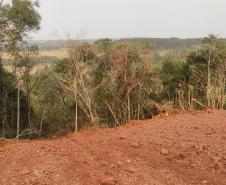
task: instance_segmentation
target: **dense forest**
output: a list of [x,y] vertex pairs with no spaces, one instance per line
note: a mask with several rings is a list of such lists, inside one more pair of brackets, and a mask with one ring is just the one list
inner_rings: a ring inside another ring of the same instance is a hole
[[[119,40],[103,39],[90,42],[82,40],[68,40],[64,45],[67,49],[67,57],[59,60],[55,59],[53,64],[42,70],[33,70],[40,63],[39,50],[35,42],[28,41],[28,33],[37,31],[40,27],[41,18],[35,9],[40,4],[24,0],[13,0],[11,4],[0,4],[0,125],[0,138],[25,138],[49,137],[64,132],[71,132],[90,127],[116,127],[133,120],[149,119],[161,112],[171,112],[174,108],[185,109],[199,109],[205,107],[210,107],[214,109],[226,109],[226,41],[214,35],[210,35],[202,39],[192,39],[182,40],[174,38],[170,39],[123,39]],[[156,49],[185,49],[190,48],[182,55],[178,55],[174,52],[164,55],[156,53]],[[4,68],[3,64],[6,59],[2,57],[7,53],[14,71],[10,72]]]

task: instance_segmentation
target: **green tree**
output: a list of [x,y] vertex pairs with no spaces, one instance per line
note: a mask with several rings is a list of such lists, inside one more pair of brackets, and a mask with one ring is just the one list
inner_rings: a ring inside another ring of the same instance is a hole
[[3,3],[1,0],[0,9],[0,64],[0,68],[3,66],[1,65],[2,59],[2,51],[8,52],[12,56],[14,57],[14,79],[16,83],[17,89],[17,137],[21,136],[20,135],[21,107],[21,103],[20,98],[21,100],[22,94],[20,88],[20,78],[18,75],[17,63],[19,60],[21,51],[20,47],[24,42],[24,40],[29,32],[35,31],[39,29],[40,21],[41,19],[35,8],[39,3],[33,3],[29,0],[13,0],[10,4]]
[[152,115],[147,116],[147,111],[146,110],[152,107],[154,103],[152,96],[157,93],[158,89],[160,89],[159,84],[155,82],[157,81],[152,75],[151,66],[149,60],[145,60],[145,57],[142,56],[141,49],[135,45],[127,44],[123,44],[115,47],[112,51],[112,57],[110,57],[109,63],[106,63],[104,59],[101,64],[105,66],[102,71],[102,79],[97,87],[96,95],[96,99],[98,110],[99,115],[102,122],[112,126],[116,126],[131,120],[134,119],[143,119],[151,116]]
[[223,108],[225,104],[225,75],[226,48],[225,43],[213,35],[208,36],[210,37],[204,38],[200,49],[192,53],[188,56],[187,60],[192,69],[193,82],[196,92],[196,96],[206,102],[207,106],[210,106],[214,108]]
[[165,98],[175,103],[175,105],[180,107],[181,108],[185,108],[189,106],[191,101],[191,98],[186,98],[193,95],[189,95],[190,81],[191,72],[188,64],[184,62],[174,58],[169,58],[169,59],[164,62],[163,62],[160,74],[162,79],[164,89],[163,90],[163,98]]

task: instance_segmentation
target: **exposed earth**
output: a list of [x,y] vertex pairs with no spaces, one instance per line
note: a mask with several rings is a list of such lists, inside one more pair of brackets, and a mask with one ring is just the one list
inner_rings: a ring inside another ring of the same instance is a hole
[[72,185],[163,185],[226,185],[226,111],[217,111],[213,113],[201,112],[191,112],[175,114],[157,119],[142,121],[134,121],[122,127],[111,129],[95,129],[62,137],[52,140],[20,141],[8,141],[0,142],[0,184],[5,185]]

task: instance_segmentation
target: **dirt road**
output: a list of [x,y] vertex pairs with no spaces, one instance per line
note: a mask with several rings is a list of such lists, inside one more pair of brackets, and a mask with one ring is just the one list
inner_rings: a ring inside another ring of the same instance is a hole
[[22,184],[43,185],[115,185],[113,184],[123,185],[226,185],[226,111],[219,111],[214,113],[187,113],[168,117],[157,120],[150,120],[129,124],[123,127],[114,129],[106,129],[95,131],[90,131],[52,140],[31,141],[3,142],[0,143],[0,184],[5,185],[18,185]]

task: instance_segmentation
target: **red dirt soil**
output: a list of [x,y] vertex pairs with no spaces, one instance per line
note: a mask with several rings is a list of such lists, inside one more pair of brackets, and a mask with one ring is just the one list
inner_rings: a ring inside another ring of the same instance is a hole
[[218,111],[213,113],[197,112],[193,112],[170,116],[156,120],[149,120],[140,122],[136,121],[123,127],[112,129],[107,129],[83,132],[78,134],[74,134],[53,140],[25,141],[0,142],[0,184],[5,185],[24,185],[26,184],[39,185],[112,185],[116,184],[121,185],[200,185],[204,184],[209,185],[226,185],[226,111]]

